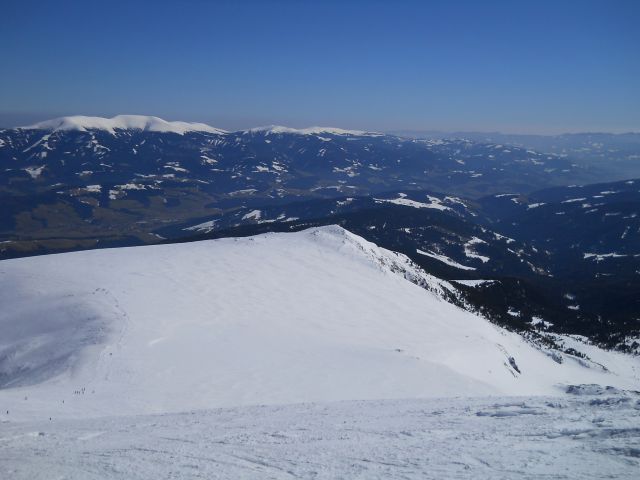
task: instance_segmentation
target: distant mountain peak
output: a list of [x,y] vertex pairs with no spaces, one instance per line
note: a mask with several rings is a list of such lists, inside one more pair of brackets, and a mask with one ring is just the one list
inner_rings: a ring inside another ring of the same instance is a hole
[[30,126],[22,127],[24,129],[37,129],[55,131],[72,131],[105,130],[112,134],[117,130],[134,129],[155,132],[170,132],[182,135],[188,132],[226,133],[225,131],[202,123],[194,123],[178,121],[167,121],[155,116],[131,115],[120,115],[109,118],[90,116],[79,116],[66,116],[40,122]]
[[380,133],[357,130],[349,130],[332,127],[325,127],[315,126],[301,129],[297,129],[284,126],[274,125],[268,125],[270,126],[265,126],[253,128],[244,131],[244,133],[263,133],[266,135],[287,133],[291,134],[308,135],[326,134],[337,135],[375,135],[373,136],[384,135]]
[[[75,115],[55,118],[19,128],[27,130],[72,131],[103,130],[115,135],[117,130],[140,130],[154,132],[170,132],[182,135],[188,132],[204,132],[218,134],[230,133],[203,123],[197,123],[178,121],[167,121],[156,116],[133,115],[118,115],[111,118],[92,116]],[[324,135],[382,136],[382,133],[359,130],[350,130],[332,127],[324,127],[316,126],[299,129],[277,125],[268,125],[245,130],[238,133],[260,133],[265,135],[278,134],[313,135]]]

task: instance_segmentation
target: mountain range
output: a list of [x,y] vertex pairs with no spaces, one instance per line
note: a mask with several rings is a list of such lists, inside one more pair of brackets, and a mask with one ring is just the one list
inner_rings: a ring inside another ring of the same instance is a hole
[[5,478],[419,478],[637,477],[639,432],[634,422],[640,408],[640,180],[637,175],[618,177],[634,160],[607,163],[541,147],[475,138],[421,138],[321,127],[298,129],[274,126],[229,133],[206,125],[139,116],[66,117],[0,133],[0,477]]
[[119,116],[108,120],[97,117],[65,117],[22,128],[0,131],[0,198],[5,206],[0,217],[0,240],[7,255],[111,245],[155,242],[154,231],[163,226],[201,216],[228,213],[240,207],[275,205],[308,199],[359,196],[404,189],[440,191],[475,198],[494,193],[515,192],[527,193],[544,187],[597,180],[596,174],[557,155],[545,154],[523,148],[461,140],[416,140],[381,134],[319,127],[299,130],[282,127],[267,127],[229,133],[206,125],[164,121],[155,117]]
[[632,178],[604,183],[598,181],[619,174],[618,166],[603,175],[603,168],[577,155],[539,143],[540,150],[523,145],[522,138],[414,138],[371,132],[315,127],[300,129],[276,126],[229,132],[203,124],[165,121],[156,117],[123,115],[108,119],[97,117],[64,117],[21,128],[0,130],[0,256],[6,258],[100,247],[139,245],[252,235],[272,231],[296,231],[315,226],[337,224],[381,246],[407,255],[413,262],[442,279],[456,282],[460,294],[451,300],[483,314],[499,325],[553,343],[549,333],[581,335],[603,346],[637,352],[640,333],[640,216],[640,181]]

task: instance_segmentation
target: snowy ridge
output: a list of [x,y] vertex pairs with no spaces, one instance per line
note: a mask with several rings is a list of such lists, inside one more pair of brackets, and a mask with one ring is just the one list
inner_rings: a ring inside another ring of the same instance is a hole
[[384,135],[380,133],[357,130],[348,130],[331,127],[321,127],[317,126],[300,129],[297,129],[284,126],[270,125],[269,126],[257,127],[246,130],[243,133],[264,133],[265,135],[274,134],[281,134],[286,133],[290,134],[307,135],[327,134],[334,135],[348,135],[361,136],[365,135],[372,136],[379,136]]
[[411,207],[416,208],[426,208],[439,210],[444,211],[448,210],[450,211],[453,210],[449,207],[445,206],[439,198],[429,195],[425,195],[429,201],[429,203],[420,202],[407,198],[406,199],[407,195],[403,193],[399,193],[398,198],[394,199],[383,199],[375,198],[374,200],[378,203],[389,203]]
[[0,420],[34,419],[173,412],[220,407],[324,401],[495,395],[557,394],[559,384],[595,383],[633,389],[638,385],[638,358],[592,348],[585,350],[593,363],[567,356],[562,363],[516,334],[502,330],[481,317],[450,304],[442,296],[456,289],[424,273],[404,256],[385,250],[335,225],[291,233],[273,233],[244,238],[229,238],[182,244],[86,251],[2,261],[0,265],[0,332]]
[[[52,131],[74,131],[103,130],[113,134],[118,130],[132,129],[155,132],[170,132],[182,135],[188,132],[204,132],[218,134],[225,134],[229,132],[203,123],[196,123],[180,121],[167,121],[155,116],[133,115],[118,115],[110,118],[76,115],[78,116],[68,116],[47,120],[28,126],[19,128],[24,129],[34,129]],[[252,128],[241,132],[244,133],[262,133],[266,135],[277,134],[318,135],[322,134],[335,135],[374,136],[382,136],[382,133],[370,132],[358,130],[348,130],[331,127],[321,127],[317,126],[299,129],[275,125]]]
[[402,277],[407,280],[440,296],[451,294],[455,295],[455,287],[447,281],[440,279],[425,272],[408,257],[403,254],[387,250],[352,233],[337,225],[329,225],[311,230],[313,236],[324,244],[341,252],[349,254],[352,258],[364,257],[365,261],[378,266],[382,271],[391,272]]
[[134,129],[155,132],[170,132],[182,135],[188,132],[204,132],[222,134],[226,132],[203,123],[194,123],[178,121],[166,121],[158,117],[138,115],[119,115],[111,118],[107,118],[91,116],[67,116],[41,122],[22,128],[27,129],[37,129],[55,131],[74,131],[103,130],[113,134],[118,130]]

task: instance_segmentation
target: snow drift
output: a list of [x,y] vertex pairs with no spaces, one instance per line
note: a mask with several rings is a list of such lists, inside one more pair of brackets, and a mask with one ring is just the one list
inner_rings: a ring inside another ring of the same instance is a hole
[[568,359],[561,365],[517,335],[500,329],[483,318],[444,301],[441,292],[453,288],[418,269],[404,256],[384,250],[334,225],[305,231],[171,245],[100,250],[9,260],[0,263],[0,405],[14,417],[77,416],[177,411],[224,406],[342,400],[558,393],[561,384],[597,383],[633,389],[638,387],[638,359],[592,348],[588,355],[605,366]]

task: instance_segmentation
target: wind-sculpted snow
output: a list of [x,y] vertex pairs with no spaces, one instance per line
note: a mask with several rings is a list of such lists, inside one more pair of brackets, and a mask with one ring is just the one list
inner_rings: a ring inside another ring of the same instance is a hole
[[599,479],[603,478],[636,479],[640,466],[640,396],[630,392],[597,391],[587,388],[582,396],[544,397],[516,397],[365,401],[248,407],[146,416],[76,420],[59,420],[4,424],[0,430],[0,476],[16,480],[62,478],[83,480],[117,478],[140,479],[176,478],[281,479],[333,479],[337,478],[390,479],[518,479],[551,478]]
[[[31,281],[27,275],[12,279],[17,285],[5,286],[0,293],[0,304],[4,310],[0,316],[1,334],[0,343],[0,388],[36,384],[67,371],[85,360],[91,360],[89,352],[106,340],[111,330],[120,326],[123,314],[118,308],[117,302],[103,289],[86,290],[79,281],[74,285],[65,282],[62,290],[59,285],[51,285],[44,291],[34,293],[26,284]],[[76,287],[74,293],[69,293],[69,286]]]

